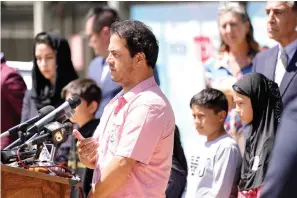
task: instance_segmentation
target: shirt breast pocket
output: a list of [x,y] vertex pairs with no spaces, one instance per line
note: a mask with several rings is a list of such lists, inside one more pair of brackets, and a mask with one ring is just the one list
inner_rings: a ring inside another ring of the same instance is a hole
[[122,132],[124,121],[123,117],[118,115],[113,121],[109,130],[109,135],[108,150],[114,155],[116,154],[117,148],[119,144]]

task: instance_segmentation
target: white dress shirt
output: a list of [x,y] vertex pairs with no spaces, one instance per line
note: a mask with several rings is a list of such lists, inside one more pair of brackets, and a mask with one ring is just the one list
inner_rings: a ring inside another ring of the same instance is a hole
[[281,49],[284,49],[286,53],[287,57],[286,66],[287,67],[292,59],[295,52],[297,48],[297,39],[295,40],[283,48],[280,44],[279,47],[279,49],[277,61],[275,72],[275,78],[274,82],[275,81],[279,87],[285,74],[286,70],[282,62],[281,57],[282,53]]

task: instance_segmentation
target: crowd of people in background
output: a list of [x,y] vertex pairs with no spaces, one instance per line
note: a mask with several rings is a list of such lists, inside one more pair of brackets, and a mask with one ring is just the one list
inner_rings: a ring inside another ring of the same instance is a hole
[[218,17],[218,22],[221,39],[221,43],[218,56],[210,59],[205,66],[206,86],[218,89],[224,92],[227,97],[229,106],[229,111],[225,123],[225,127],[228,132],[238,143],[243,153],[244,148],[244,135],[246,130],[235,110],[233,103],[232,86],[236,81],[244,75],[251,72],[252,68],[252,62],[255,56],[259,51],[259,45],[254,38],[252,25],[248,15],[244,8],[237,3],[230,3],[224,5],[219,8]]
[[[142,22],[133,20],[120,20],[117,12],[109,7],[92,8],[86,16],[85,29],[89,45],[94,51],[95,57],[89,64],[87,77],[79,78],[72,64],[70,48],[67,39],[55,33],[49,32],[41,32],[35,36],[33,46],[32,90],[28,90],[24,81],[17,71],[7,66],[4,54],[1,53],[1,133],[18,124],[36,116],[41,108],[50,105],[56,108],[73,95],[78,95],[82,100],[70,121],[75,124],[76,130],[68,137],[67,141],[58,146],[55,162],[73,169],[82,179],[84,196],[93,197],[101,196],[126,197],[161,197],[174,198],[215,197],[262,198],[294,197],[297,178],[297,150],[295,146],[297,139],[296,126],[297,116],[297,1],[274,2],[269,0],[266,5],[268,37],[279,43],[274,47],[261,51],[260,46],[254,38],[253,28],[249,17],[244,7],[236,2],[224,3],[219,9],[217,22],[221,39],[221,44],[217,55],[209,59],[204,66],[206,87],[189,101],[194,123],[198,134],[204,137],[187,160],[181,143],[179,130],[174,118],[174,113],[169,102],[159,87],[160,83],[156,66],[159,49],[157,40],[151,30]],[[1,139],[1,150],[18,138],[16,134]],[[72,187],[71,198],[80,197],[79,189]]]

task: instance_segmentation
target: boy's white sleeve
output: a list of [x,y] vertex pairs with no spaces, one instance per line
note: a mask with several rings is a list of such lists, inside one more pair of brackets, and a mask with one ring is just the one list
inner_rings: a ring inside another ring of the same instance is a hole
[[234,193],[234,188],[236,188],[236,184],[240,175],[240,169],[242,160],[239,148],[237,145],[227,146],[224,147],[223,144],[218,150],[215,157],[213,173],[213,177],[214,179],[211,192],[212,196],[213,197],[224,198],[233,197],[233,196],[237,197],[237,189]]

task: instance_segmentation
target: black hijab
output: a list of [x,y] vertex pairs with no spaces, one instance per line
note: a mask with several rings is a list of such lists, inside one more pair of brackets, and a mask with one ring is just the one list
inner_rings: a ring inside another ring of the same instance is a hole
[[[70,82],[78,78],[73,66],[71,58],[71,54],[69,45],[66,39],[58,35],[51,33],[46,32],[42,32],[37,34],[34,40],[33,55],[34,59],[33,63],[32,76],[32,98],[34,99],[36,106],[38,110],[45,106],[50,105],[57,107],[65,101],[61,97],[61,92],[64,86],[65,86]],[[38,67],[35,55],[35,48],[37,43],[43,43],[47,44],[55,51],[56,57],[56,73],[54,86],[52,87],[50,81],[45,78],[41,73]]]
[[[250,98],[253,111],[253,121],[249,124],[250,126],[246,142],[245,151],[243,157],[239,187],[240,191],[254,189],[263,185],[264,178],[265,178],[272,149],[275,137],[277,127],[279,122],[282,109],[282,102],[279,90],[278,85],[261,74],[253,73],[249,73],[241,78],[233,85],[233,89],[237,92]],[[259,159],[258,168],[252,171],[254,162],[258,158]]]

